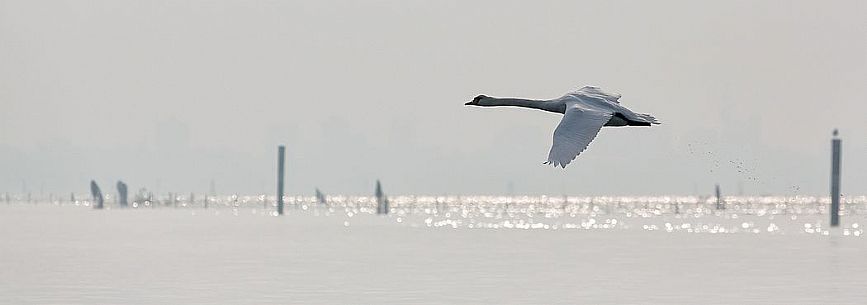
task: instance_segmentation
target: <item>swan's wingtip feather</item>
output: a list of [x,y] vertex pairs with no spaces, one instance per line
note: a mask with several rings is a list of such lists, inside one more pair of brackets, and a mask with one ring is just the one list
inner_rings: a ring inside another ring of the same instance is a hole
[[569,160],[563,161],[556,158],[552,158],[547,161],[543,162],[542,164],[551,166],[555,168],[559,167],[564,168],[569,164],[571,163],[571,160]]

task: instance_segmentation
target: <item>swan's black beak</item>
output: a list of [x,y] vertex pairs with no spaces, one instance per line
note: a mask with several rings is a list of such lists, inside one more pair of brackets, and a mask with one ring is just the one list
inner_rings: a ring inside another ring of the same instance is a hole
[[471,101],[464,104],[467,105],[478,105],[480,100],[480,99],[488,97],[484,95],[478,95]]

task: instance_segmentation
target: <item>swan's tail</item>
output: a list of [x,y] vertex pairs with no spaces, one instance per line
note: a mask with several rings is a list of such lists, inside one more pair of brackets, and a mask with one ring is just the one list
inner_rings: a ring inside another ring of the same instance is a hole
[[661,124],[656,118],[649,114],[636,113],[637,116],[642,120],[648,123],[653,124]]

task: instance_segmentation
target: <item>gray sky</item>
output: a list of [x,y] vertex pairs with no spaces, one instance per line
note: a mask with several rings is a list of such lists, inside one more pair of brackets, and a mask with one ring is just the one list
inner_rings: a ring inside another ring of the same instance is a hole
[[[86,193],[92,177],[110,190],[120,177],[134,190],[144,186],[159,191],[204,192],[215,179],[218,192],[273,193],[275,185],[276,144],[287,144],[287,191],[311,195],[315,185],[327,193],[368,194],[379,177],[390,194],[503,194],[511,180],[515,193],[550,194],[709,194],[717,181],[727,193],[735,193],[739,182],[747,194],[827,194],[830,132],[838,126],[844,138],[844,194],[867,192],[867,1],[848,1],[344,1],[0,1],[0,192],[34,191]],[[462,106],[476,94],[551,99],[585,84],[624,94],[621,102],[635,111],[651,113],[664,123],[652,128],[608,128],[565,170],[543,166],[559,115],[524,109],[481,109]]]

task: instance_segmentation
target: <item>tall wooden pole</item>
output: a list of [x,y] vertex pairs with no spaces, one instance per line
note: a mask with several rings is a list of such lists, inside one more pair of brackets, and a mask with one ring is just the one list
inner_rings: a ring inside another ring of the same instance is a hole
[[284,164],[285,146],[281,145],[278,148],[278,180],[277,191],[277,209],[278,215],[283,215],[284,203],[283,197],[284,193]]
[[840,193],[841,157],[841,140],[838,136],[838,131],[835,129],[833,133],[832,146],[832,155],[831,178],[831,205],[830,209],[831,221],[831,226],[834,227],[839,226]]

